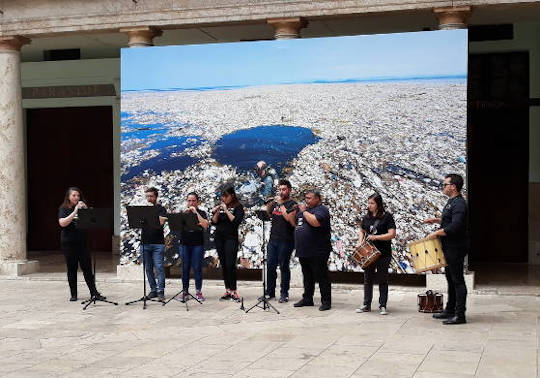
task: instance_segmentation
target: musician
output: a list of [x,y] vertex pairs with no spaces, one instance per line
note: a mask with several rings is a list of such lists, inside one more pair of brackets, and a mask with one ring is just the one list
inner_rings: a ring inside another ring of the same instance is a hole
[[445,310],[438,314],[432,315],[436,319],[444,319],[443,324],[448,325],[467,323],[465,318],[467,289],[464,278],[464,259],[468,252],[467,219],[468,214],[467,203],[460,193],[464,182],[462,177],[457,174],[448,174],[445,178],[443,184],[443,193],[449,198],[443,210],[441,218],[430,218],[423,221],[430,224],[439,223],[441,228],[426,237],[430,239],[440,238],[442,245],[445,258],[448,265],[444,268],[448,286],[448,299]]
[[202,263],[204,256],[204,240],[203,231],[209,228],[209,223],[206,212],[198,208],[199,202],[198,193],[192,192],[187,195],[187,210],[184,212],[194,214],[197,218],[199,230],[195,231],[184,230],[181,235],[182,249],[182,269],[183,267],[182,279],[183,287],[182,300],[186,300],[188,295],[190,272],[190,268],[193,268],[195,278],[196,298],[200,301],[206,300],[202,293]]
[[67,276],[71,294],[70,301],[77,301],[77,270],[79,265],[81,269],[86,283],[89,289],[91,297],[100,300],[106,299],[97,290],[95,284],[95,278],[92,271],[90,252],[88,247],[86,230],[77,229],[78,217],[78,210],[87,208],[82,191],[76,187],[69,187],[66,192],[63,203],[60,205],[58,215],[58,223],[62,229],[61,234],[61,248],[64,254],[67,268]]
[[228,187],[222,192],[220,204],[212,209],[212,222],[216,227],[214,238],[223,276],[226,292],[221,298],[223,300],[230,300],[239,301],[240,298],[237,292],[237,279],[236,275],[237,255],[239,246],[238,233],[238,229],[244,217],[244,209],[237,197],[233,187]]
[[381,252],[381,256],[374,262],[364,269],[364,301],[361,307],[356,309],[356,312],[367,312],[371,311],[371,305],[373,294],[373,280],[375,276],[379,285],[379,313],[382,315],[387,315],[388,284],[388,271],[390,263],[392,257],[391,242],[396,236],[396,227],[394,219],[391,213],[385,211],[383,200],[381,194],[375,193],[368,198],[366,215],[363,217],[359,234],[359,242],[366,240],[370,241]]
[[[150,286],[150,292],[147,296],[147,299],[158,298],[159,301],[164,301],[165,278],[164,267],[164,253],[165,249],[164,232],[163,226],[166,220],[166,211],[164,207],[157,202],[159,193],[155,187],[150,187],[145,190],[146,199],[149,204],[158,208],[159,221],[161,226],[158,229],[146,227],[142,227],[141,244],[141,253],[144,259],[146,275]],[[154,268],[156,270],[158,278],[156,283]]]
[[266,295],[269,299],[275,298],[275,294],[277,274],[277,266],[279,265],[281,273],[281,279],[279,303],[283,303],[288,302],[288,293],[290,285],[290,260],[292,252],[294,248],[294,230],[296,225],[295,221],[297,209],[296,208],[296,202],[290,198],[292,188],[291,183],[287,180],[283,179],[278,181],[278,195],[266,204],[266,210],[271,217],[272,227],[271,225],[270,237],[267,245],[268,261],[268,279]]
[[299,204],[296,216],[295,241],[296,254],[299,258],[303,276],[304,289],[303,298],[294,304],[294,307],[313,306],[314,304],[313,299],[315,282],[318,282],[321,295],[321,304],[318,310],[323,311],[331,309],[331,285],[328,270],[328,261],[331,250],[331,227],[330,222],[331,218],[330,213],[328,208],[322,204],[321,193],[315,190],[310,190],[305,195],[305,204]]

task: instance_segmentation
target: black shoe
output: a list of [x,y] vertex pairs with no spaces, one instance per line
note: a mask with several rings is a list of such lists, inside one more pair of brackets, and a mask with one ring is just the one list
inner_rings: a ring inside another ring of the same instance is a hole
[[72,295],[70,299],[68,300],[72,302],[79,300],[78,299],[76,295]]
[[293,304],[295,305],[292,306],[296,307],[313,306],[315,306],[314,305],[313,301],[309,301],[305,299],[301,299],[301,300]]
[[146,297],[147,300],[152,299],[158,297],[158,295],[156,291],[151,291]]
[[158,297],[158,301],[161,302],[165,302],[165,297],[163,292],[159,292],[157,296]]
[[319,311],[326,311],[331,309],[331,305],[329,304],[321,304],[319,308]]
[[95,292],[95,293],[91,295],[91,300],[95,299],[98,300],[106,300],[106,297],[102,295],[98,292]]
[[445,311],[442,311],[444,312],[434,314],[431,316],[435,319],[441,319],[439,320],[448,319],[453,317],[456,315],[453,313],[449,313]]
[[443,321],[442,323],[445,325],[464,324],[466,323],[466,318],[463,316],[455,316]]
[[265,298],[268,300],[275,300],[275,295],[265,295]]

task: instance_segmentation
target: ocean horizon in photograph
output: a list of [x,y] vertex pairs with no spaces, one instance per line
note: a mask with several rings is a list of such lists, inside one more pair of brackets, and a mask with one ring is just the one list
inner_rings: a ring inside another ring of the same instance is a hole
[[[258,269],[261,265],[262,226],[255,213],[265,203],[265,182],[254,169],[257,162],[266,161],[275,188],[278,178],[291,180],[294,199],[300,202],[306,189],[320,189],[332,216],[332,252],[328,265],[332,271],[360,271],[350,257],[358,238],[359,223],[366,210],[367,197],[376,192],[382,195],[388,210],[395,215],[398,237],[393,241],[394,260],[390,268],[397,273],[414,273],[406,245],[429,234],[431,227],[422,223],[422,219],[435,215],[445,203],[440,184],[446,172],[466,173],[467,30],[452,30],[363,36],[158,47],[122,50],[121,155],[121,190],[122,264],[134,263],[140,254],[137,232],[128,228],[124,206],[145,204],[144,189],[150,185],[159,189],[161,202],[170,213],[184,210],[186,194],[195,190],[201,198],[203,209],[208,210],[216,204],[221,190],[228,185],[233,185],[246,209],[246,218],[240,228],[239,266]],[[177,237],[166,228],[168,265],[178,263]],[[206,257],[216,258],[211,232]]]

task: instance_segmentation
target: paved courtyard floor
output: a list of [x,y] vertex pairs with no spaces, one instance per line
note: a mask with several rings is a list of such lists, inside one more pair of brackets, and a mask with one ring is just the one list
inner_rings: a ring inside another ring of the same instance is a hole
[[[144,311],[141,305],[124,306],[124,302],[142,296],[142,282],[125,283],[107,279],[98,283],[99,289],[112,300],[120,302],[119,306],[98,304],[82,311],[80,302],[68,302],[67,282],[59,280],[1,278],[0,286],[0,377],[96,377],[100,376],[123,377],[358,377],[538,377],[540,353],[540,296],[470,295],[468,305],[468,325],[444,326],[429,315],[417,312],[416,293],[422,290],[391,290],[387,317],[374,312],[358,314],[354,311],[362,297],[361,287],[333,287],[333,309],[322,313],[315,307],[297,309],[288,304],[273,303],[281,314],[255,309],[246,315],[237,303],[217,301],[223,290],[217,281],[205,281],[206,302],[202,305],[189,301],[189,312],[182,303],[173,301],[164,307],[152,301]],[[254,304],[261,290],[257,285],[239,282],[246,308]],[[178,289],[179,281],[172,281],[165,296],[169,297]],[[299,299],[302,290],[295,288],[291,292],[292,301]],[[86,297],[86,289],[80,284],[81,298]]]

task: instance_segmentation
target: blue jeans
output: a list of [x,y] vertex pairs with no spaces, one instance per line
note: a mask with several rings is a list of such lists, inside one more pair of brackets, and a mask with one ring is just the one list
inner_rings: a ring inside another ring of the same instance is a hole
[[268,279],[267,286],[267,290],[266,294],[270,296],[275,296],[277,273],[278,264],[281,272],[281,288],[280,292],[281,296],[288,297],[288,293],[290,285],[290,279],[291,275],[290,268],[290,260],[292,252],[294,248],[294,241],[276,241],[270,240],[267,245],[268,271],[267,275]]
[[190,271],[191,266],[194,272],[195,282],[195,287],[197,291],[201,291],[202,287],[202,262],[204,255],[204,249],[202,245],[193,246],[187,245],[180,245],[181,252],[182,264],[182,276],[183,290],[187,291],[189,287]]
[[[141,247],[142,252],[146,269],[146,273],[150,287],[151,291],[155,292],[164,293],[165,284],[164,261],[164,256],[165,244],[143,244]],[[158,281],[156,286],[156,280],[154,274],[154,267],[156,271],[158,276]]]

